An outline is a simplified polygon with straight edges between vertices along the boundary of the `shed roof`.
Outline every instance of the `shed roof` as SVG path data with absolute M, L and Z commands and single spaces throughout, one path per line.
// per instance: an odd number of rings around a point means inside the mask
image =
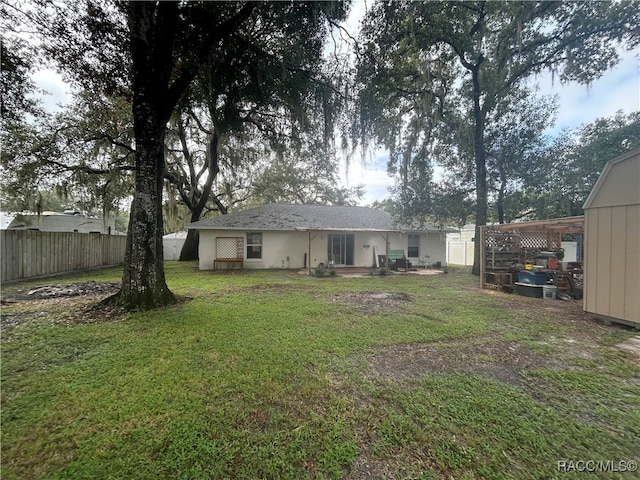
M 185 231 L 178 231 L 180 232 L 175 232 L 164 235 L 163 238 L 168 240 L 173 239 L 186 239 L 187 237 L 187 232 Z
M 197 222 L 187 225 L 188 229 L 243 230 L 275 230 L 284 231 L 307 230 L 364 231 L 455 231 L 454 229 L 429 225 L 423 225 L 416 227 L 397 225 L 389 213 L 381 210 L 365 207 L 341 206 L 308 205 L 268 204 Z
M 640 204 L 640 148 L 637 148 L 615 158 L 609 161 L 605 166 L 583 206 L 585 210 L 590 208 Z

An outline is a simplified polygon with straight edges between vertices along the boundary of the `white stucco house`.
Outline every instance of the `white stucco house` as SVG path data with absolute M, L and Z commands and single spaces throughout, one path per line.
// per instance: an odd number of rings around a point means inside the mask
M 279 268 L 292 269 L 315 268 L 320 264 L 342 267 L 372 267 L 380 265 L 380 256 L 402 250 L 409 261 L 415 264 L 425 262 L 446 264 L 446 233 L 456 230 L 426 225 L 410 227 L 395 224 L 391 215 L 385 211 L 364 207 L 269 204 L 189 224 L 186 228 L 199 230 L 199 269 L 210 270 L 234 263 L 245 269 L 268 269 Z

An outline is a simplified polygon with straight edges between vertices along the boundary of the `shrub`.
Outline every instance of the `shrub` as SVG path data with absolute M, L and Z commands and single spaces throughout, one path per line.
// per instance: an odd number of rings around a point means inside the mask
M 324 266 L 320 265 L 314 271 L 314 276 L 318 278 L 322 278 L 326 277 L 327 273 L 327 269 Z
M 335 269 L 325 267 L 324 265 L 319 265 L 314 271 L 314 276 L 318 278 L 324 278 L 328 276 L 331 277 L 336 277 L 337 273 Z

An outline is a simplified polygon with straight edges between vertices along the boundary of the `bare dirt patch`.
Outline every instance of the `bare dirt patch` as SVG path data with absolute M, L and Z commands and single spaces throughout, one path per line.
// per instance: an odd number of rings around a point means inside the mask
M 539 298 L 533 298 L 527 297 L 513 293 L 506 293 L 489 289 L 482 289 L 478 286 L 468 286 L 463 286 L 463 290 L 478 292 L 493 298 L 498 302 L 500 302 L 505 309 L 517 311 L 533 311 L 538 312 L 542 315 L 552 316 L 559 322 L 574 324 L 578 322 L 591 321 L 595 321 L 595 317 L 583 310 L 582 300 L 547 300 Z
M 472 373 L 496 380 L 512 386 L 521 387 L 529 381 L 527 371 L 548 368 L 578 368 L 581 360 L 597 360 L 602 342 L 601 336 L 603 328 L 613 333 L 617 329 L 599 325 L 593 315 L 583 311 L 581 301 L 544 300 L 466 286 L 463 290 L 472 290 L 490 296 L 507 311 L 518 315 L 518 322 L 509 321 L 496 323 L 497 328 L 506 332 L 538 330 L 539 338 L 529 343 L 501 340 L 498 335 L 484 336 L 434 342 L 390 345 L 379 348 L 366 358 L 370 371 L 366 374 L 370 378 L 395 382 L 404 382 L 419 378 L 430 373 Z
M 302 292 L 309 291 L 313 290 L 313 287 L 305 285 L 299 285 L 288 283 L 267 283 L 263 284 L 259 284 L 244 288 L 238 289 L 237 292 L 266 293 L 270 293 L 275 292 L 281 294 L 285 294 L 291 292 Z
M 559 327 L 557 336 L 550 334 L 544 335 L 535 343 L 540 349 L 519 342 L 501 340 L 494 335 L 425 343 L 398 344 L 381 347 L 366 358 L 370 368 L 369 377 L 395 382 L 404 382 L 419 378 L 430 373 L 472 373 L 496 380 L 512 386 L 522 387 L 527 377 L 527 371 L 548 368 L 566 368 L 576 359 L 596 359 L 598 354 L 600 327 L 593 316 L 584 312 L 580 301 L 553 301 L 526 297 L 467 286 L 463 289 L 483 293 L 494 298 L 508 312 L 521 313 L 518 322 L 504 322 L 500 328 L 510 332 L 532 327 L 523 323 L 541 324 L 535 327 L 543 332 L 545 324 Z M 554 354 L 546 355 L 544 346 L 553 349 Z
M 33 300 L 65 297 L 86 296 L 99 296 L 116 294 L 120 288 L 120 284 L 116 282 L 103 282 L 89 281 L 80 283 L 66 284 L 60 284 L 44 285 L 27 289 L 18 290 L 12 293 L 3 296 L 5 301 L 20 300 Z
M 2 304 L 9 308 L 4 308 L 0 317 L 0 326 L 3 330 L 4 340 L 14 327 L 36 321 L 47 319 L 58 325 L 70 325 L 96 323 L 121 317 L 122 312 L 114 308 L 95 308 L 98 302 L 118 292 L 121 284 L 114 282 L 100 282 L 91 281 L 72 284 L 59 284 L 45 285 L 19 290 L 3 295 Z
M 331 299 L 332 301 L 356 307 L 361 310 L 374 313 L 378 313 L 382 311 L 390 312 L 407 313 L 404 309 L 404 306 L 411 302 L 413 298 L 410 294 L 399 292 L 386 292 L 364 291 L 362 292 L 344 292 L 332 294 Z
M 381 347 L 367 358 L 373 377 L 398 382 L 419 378 L 430 373 L 473 373 L 497 380 L 515 386 L 521 386 L 527 369 L 552 367 L 556 366 L 556 362 L 514 342 L 505 342 L 485 341 L 481 338 L 430 343 L 400 344 Z

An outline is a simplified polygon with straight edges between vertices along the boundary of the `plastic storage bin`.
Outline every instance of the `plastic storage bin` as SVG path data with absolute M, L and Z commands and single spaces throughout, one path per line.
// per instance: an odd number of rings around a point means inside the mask
M 543 272 L 520 271 L 518 274 L 518 283 L 537 285 L 542 285 L 546 284 L 547 280 L 547 274 Z
M 557 291 L 557 286 L 551 285 L 543 285 L 543 298 L 546 300 L 554 300 L 556 299 Z
M 517 294 L 524 296 L 536 298 L 543 298 L 543 286 L 541 285 L 528 284 L 520 283 L 515 283 L 515 290 Z

